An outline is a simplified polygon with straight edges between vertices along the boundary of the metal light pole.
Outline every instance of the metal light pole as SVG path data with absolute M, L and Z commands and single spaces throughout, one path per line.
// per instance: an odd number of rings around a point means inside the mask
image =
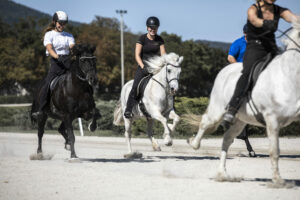
M 116 10 L 116 13 L 120 14 L 120 22 L 121 38 L 121 87 L 123 87 L 124 83 L 124 55 L 123 40 L 123 14 L 127 14 L 127 10 Z

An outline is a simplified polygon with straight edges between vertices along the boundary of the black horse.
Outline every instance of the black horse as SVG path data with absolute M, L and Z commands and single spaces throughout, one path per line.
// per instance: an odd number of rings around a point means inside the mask
M 32 117 L 32 113 L 36 112 L 38 108 L 38 99 L 40 92 L 39 88 L 37 92 L 32 105 L 31 114 L 31 119 L 32 123 L 38 122 L 38 146 L 37 153 L 42 153 L 42 139 L 44 132 L 45 123 L 48 117 L 61 120 L 62 122 L 57 130 L 65 139 L 65 147 L 67 150 L 70 146 L 71 154 L 71 158 L 77 158 L 74 147 L 75 137 L 73 132 L 72 121 L 77 118 L 82 118 L 86 120 L 92 119 L 92 121 L 89 125 L 89 130 L 94 132 L 97 126 L 96 121 L 101 116 L 98 110 L 95 106 L 93 95 L 93 87 L 97 81 L 96 74 L 96 59 L 94 55 L 95 48 L 88 45 L 75 45 L 72 50 L 72 54 L 70 54 L 76 58 L 71 61 L 70 70 L 60 77 L 57 78 L 57 83 L 51 89 L 50 99 L 44 110 L 43 115 L 36 119 Z

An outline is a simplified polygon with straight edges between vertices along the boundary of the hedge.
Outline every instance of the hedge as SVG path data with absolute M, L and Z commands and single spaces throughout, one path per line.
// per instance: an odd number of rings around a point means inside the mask
M 120 127 L 113 125 L 113 112 L 117 102 L 116 100 L 107 101 L 97 100 L 96 106 L 100 111 L 102 118 L 97 121 L 98 128 L 95 133 L 88 133 L 87 128 L 88 124 L 89 123 L 83 120 L 83 125 L 86 135 L 100 135 L 123 136 L 124 132 L 124 126 Z M 25 131 L 32 130 L 36 130 L 37 128 L 31 124 L 29 116 L 30 111 L 30 107 L 0 107 L 0 127 L 3 131 L 5 127 L 13 127 L 18 130 Z M 204 113 L 208 104 L 209 99 L 205 97 L 196 98 L 176 97 L 175 100 L 175 109 L 177 114 L 181 116 L 182 115 L 189 112 L 199 115 Z M 198 127 L 192 127 L 181 120 L 177 126 L 173 137 L 180 138 L 186 138 L 192 135 L 196 134 Z M 141 119 L 134 122 L 132 129 L 132 135 L 136 137 L 147 137 L 146 132 L 146 119 Z M 282 129 L 279 136 L 299 136 L 300 124 L 299 122 L 297 123 L 293 123 L 287 127 Z M 251 135 L 260 136 L 266 136 L 265 129 L 253 126 L 249 126 L 248 130 L 250 137 Z M 60 120 L 48 119 L 44 129 L 49 130 L 56 130 L 59 126 Z M 155 121 L 154 126 L 154 135 L 161 139 L 163 132 L 163 128 L 160 122 Z M 220 136 L 224 133 L 220 127 L 216 132 L 212 133 L 206 136 Z M 73 125 L 75 130 L 78 130 L 78 121 L 74 119 Z

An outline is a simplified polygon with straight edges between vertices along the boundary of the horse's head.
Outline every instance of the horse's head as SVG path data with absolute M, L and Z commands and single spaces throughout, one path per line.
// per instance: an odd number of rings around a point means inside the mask
M 292 26 L 291 31 L 287 34 L 287 38 L 283 39 L 283 43 L 286 45 L 286 49 L 292 49 L 296 48 L 300 49 L 300 17 L 298 16 L 292 19 Z
M 166 75 L 166 79 L 169 85 L 170 90 L 173 95 L 175 95 L 177 92 L 179 88 L 179 78 L 181 71 L 181 69 L 180 64 L 181 64 L 183 60 L 183 56 L 179 57 L 177 54 L 173 53 L 168 53 L 170 54 L 166 54 L 163 56 L 165 59 Z
M 181 69 L 180 65 L 183 60 L 183 57 L 178 55 L 174 53 L 168 53 L 170 54 L 165 54 L 162 56 L 158 56 L 154 57 L 149 60 L 144 60 L 148 67 L 147 68 L 148 72 L 153 74 L 157 74 L 161 71 L 162 73 L 165 72 L 165 74 L 166 82 L 167 83 L 169 88 L 170 88 L 170 91 L 173 95 L 177 93 L 179 87 L 179 83 L 178 82 L 181 71 Z
M 79 76 L 79 78 L 88 82 L 91 86 L 95 85 L 97 81 L 96 70 L 96 58 L 94 55 L 95 48 L 94 46 L 78 44 L 74 46 L 72 52 L 76 57 L 76 61 L 78 69 L 77 72 Z

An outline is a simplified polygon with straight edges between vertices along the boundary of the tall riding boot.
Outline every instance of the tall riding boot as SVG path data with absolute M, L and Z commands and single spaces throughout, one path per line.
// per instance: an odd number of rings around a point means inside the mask
M 223 121 L 221 123 L 222 128 L 223 126 L 224 131 L 227 131 L 230 127 L 230 125 L 232 125 L 235 118 L 235 114 L 237 113 L 237 109 L 231 106 L 229 106 L 228 110 L 226 112 L 223 117 Z
M 48 92 L 49 88 L 48 84 L 45 84 L 41 89 L 40 95 L 38 101 L 38 111 L 33 113 L 32 114 L 33 117 L 37 119 L 37 118 L 41 117 L 44 113 L 43 112 L 44 107 L 47 105 L 48 101 Z
M 124 116 L 129 119 L 133 117 L 132 111 L 133 107 L 136 103 L 136 101 L 134 95 L 133 96 L 134 91 L 131 91 L 129 95 L 127 103 L 125 113 L 124 111 Z

